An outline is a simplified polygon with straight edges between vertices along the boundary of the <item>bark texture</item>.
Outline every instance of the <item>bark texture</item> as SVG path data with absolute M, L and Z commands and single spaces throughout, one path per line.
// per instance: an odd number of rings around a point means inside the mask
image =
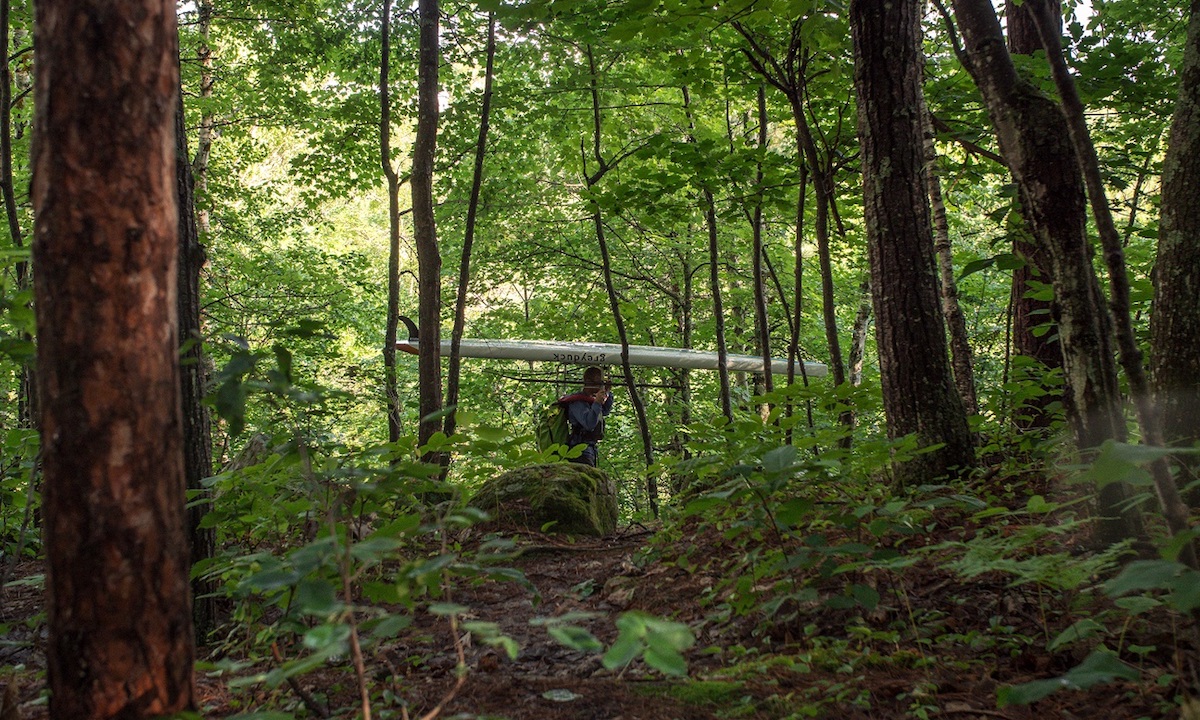
M 944 443 L 940 449 L 917 457 L 897 467 L 897 481 L 904 485 L 926 482 L 973 466 L 974 450 L 963 406 L 955 389 L 949 363 L 935 269 L 931 220 L 924 179 L 922 68 L 919 27 L 920 0 L 855 0 L 849 8 L 855 60 L 855 84 L 859 113 L 858 131 L 863 153 L 864 206 L 884 404 L 890 437 L 916 434 L 922 447 Z
M 1045 331 L 1044 326 L 1052 322 L 1051 301 L 1031 296 L 1036 282 L 1052 284 L 1050 248 L 1043 243 L 1038 243 L 1023 220 L 1015 220 L 1011 227 L 1013 253 L 1024 260 L 1024 264 L 1013 271 L 1011 296 L 1012 310 L 1012 339 L 1014 352 L 1035 359 L 1047 368 L 1057 369 L 1063 366 L 1062 354 L 1055 330 Z M 1029 3 L 1016 4 L 1013 0 L 1008 0 L 1005 5 L 1008 47 L 1011 53 L 1031 56 L 1043 49 L 1036 23 L 1030 11 Z M 1046 408 L 1058 398 L 1049 394 L 1029 402 L 1016 413 L 1015 420 L 1018 426 L 1027 428 L 1046 427 L 1051 424 L 1054 416 Z M 1056 17 L 1062 17 L 1055 2 Z
M 400 439 L 402 407 L 398 387 L 396 363 L 396 348 L 399 320 L 399 286 L 400 226 L 399 203 L 400 178 L 392 163 L 390 138 L 392 130 L 389 81 L 390 75 L 390 24 L 392 3 L 385 0 L 381 12 L 381 54 L 379 87 L 380 95 L 380 154 L 381 166 L 387 182 L 389 207 L 389 240 L 387 302 L 387 315 L 385 319 L 385 342 L 382 350 L 385 375 L 385 397 L 388 426 L 388 441 L 393 444 Z
M 52 718 L 142 718 L 188 710 L 193 706 L 192 664 L 193 652 L 176 317 L 176 261 L 177 239 L 175 118 L 178 88 L 175 3 L 48 0 L 37 5 L 36 131 L 33 200 L 36 216 L 34 258 L 45 479 L 44 503 L 49 627 L 47 654 Z
M 1004 44 L 1004 39 L 995 11 L 987 0 L 954 0 L 954 8 L 969 60 L 968 68 L 980 90 L 996 130 L 1001 151 L 1018 184 L 1023 213 L 1036 244 L 1047 249 L 1051 260 L 1054 295 L 1052 315 L 1058 327 L 1066 387 L 1064 401 L 1078 448 L 1085 454 L 1108 439 L 1123 440 L 1127 437 L 1111 339 L 1111 324 L 1091 261 L 1092 250 L 1086 234 L 1087 208 L 1080 168 L 1065 121 L 1056 103 L 1019 77 Z M 1126 493 L 1122 484 L 1112 483 L 1100 490 L 1101 540 L 1111 543 L 1141 531 L 1136 512 L 1119 510 Z
M 179 234 L 177 311 L 181 349 L 180 355 L 181 401 L 184 439 L 184 460 L 186 487 L 202 501 L 188 507 L 188 523 L 192 565 L 213 557 L 215 550 L 215 528 L 200 528 L 200 521 L 209 510 L 211 493 L 201 482 L 212 474 L 212 450 L 210 414 L 203 402 L 208 376 L 208 361 L 204 352 L 201 318 L 200 274 L 207 258 L 199 238 L 196 214 L 193 176 L 188 156 L 182 95 L 180 95 L 175 116 L 176 150 L 176 178 Z M 215 628 L 217 610 L 214 583 L 198 577 L 191 582 L 194 600 L 193 615 L 197 637 L 203 638 Z
M 419 307 L 418 320 L 420 335 L 418 367 L 419 381 L 419 403 L 421 419 L 418 435 L 420 444 L 425 445 L 442 426 L 441 421 L 424 419 L 442 410 L 442 380 L 440 363 L 441 321 L 441 260 L 436 231 L 433 196 L 433 172 L 439 117 L 438 95 L 439 81 L 439 0 L 420 0 L 418 5 L 420 29 L 418 120 L 414 145 L 411 186 L 414 231 L 418 262 Z
M 1151 368 L 1156 400 L 1161 413 L 1165 441 L 1173 445 L 1190 446 L 1200 441 L 1200 277 L 1200 183 L 1200 0 L 1191 2 L 1183 67 L 1179 74 L 1180 86 L 1163 169 L 1161 215 L 1157 262 L 1154 277 L 1155 294 L 1151 326 Z M 1184 466 L 1192 480 L 1200 463 L 1194 457 L 1185 459 Z M 1200 505 L 1200 492 L 1193 492 L 1190 500 L 1193 507 Z
M 973 352 L 970 345 L 965 316 L 958 301 L 959 295 L 954 273 L 953 258 L 948 219 L 940 183 L 937 152 L 934 142 L 934 132 L 927 108 L 923 113 L 924 151 L 926 166 L 926 182 L 932 213 L 943 313 L 948 327 L 954 380 L 965 410 L 970 415 L 978 414 L 978 405 L 973 372 Z

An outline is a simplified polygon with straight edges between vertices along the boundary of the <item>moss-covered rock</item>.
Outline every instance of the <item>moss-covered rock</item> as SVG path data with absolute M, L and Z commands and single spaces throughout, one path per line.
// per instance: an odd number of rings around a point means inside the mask
M 500 526 L 538 531 L 552 523 L 548 531 L 561 533 L 601 536 L 614 532 L 617 520 L 616 484 L 609 474 L 596 468 L 574 463 L 556 463 L 530 466 L 511 471 L 485 482 L 471 500 L 470 505 L 488 512 Z

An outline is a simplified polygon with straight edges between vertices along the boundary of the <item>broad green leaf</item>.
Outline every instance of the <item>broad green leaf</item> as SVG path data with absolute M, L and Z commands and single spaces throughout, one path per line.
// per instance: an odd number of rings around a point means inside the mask
M 314 650 L 324 650 L 332 648 L 339 653 L 351 635 L 350 626 L 340 624 L 324 624 L 311 629 L 305 633 L 303 640 L 304 646 Z
M 650 644 L 644 652 L 643 657 L 647 665 L 667 675 L 679 677 L 687 676 L 687 663 L 679 652 L 668 646 Z
M 1095 638 L 1105 630 L 1104 626 L 1090 618 L 1084 618 L 1074 623 L 1048 643 L 1046 647 L 1047 651 L 1054 652 L 1069 644 L 1083 640 Z
M 575 626 L 549 627 L 548 633 L 561 644 L 577 651 L 592 652 L 603 650 L 604 646 L 595 636 L 585 629 Z
M 1186 566 L 1176 562 L 1164 560 L 1152 560 L 1150 561 L 1135 561 L 1126 566 L 1118 576 L 1104 584 L 1104 591 L 1111 596 L 1118 596 L 1137 591 L 1152 589 L 1166 590 L 1171 588 L 1173 581 L 1187 570 Z
M 312 615 L 324 616 L 332 613 L 339 607 L 334 586 L 328 581 L 321 579 L 304 579 L 297 585 L 295 593 L 295 601 L 298 608 L 301 612 Z
M 602 658 L 602 663 L 604 667 L 611 670 L 623 667 L 633 661 L 644 648 L 640 638 L 628 635 L 622 634 L 606 652 Z

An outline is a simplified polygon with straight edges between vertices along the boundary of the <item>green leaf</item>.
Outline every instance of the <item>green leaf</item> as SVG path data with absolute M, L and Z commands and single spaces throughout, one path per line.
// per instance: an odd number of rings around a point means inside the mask
M 643 648 L 641 639 L 631 635 L 621 634 L 601 659 L 604 667 L 611 670 L 626 666 L 636 658 Z
M 339 606 L 336 596 L 336 591 L 332 584 L 322 579 L 304 579 L 297 585 L 295 593 L 295 600 L 299 610 L 307 614 L 323 616 L 333 613 Z
M 473 430 L 478 438 L 495 442 L 501 442 L 509 438 L 511 433 L 510 429 L 502 427 L 485 425 L 480 425 Z
M 292 353 L 286 348 L 281 345 L 277 344 L 272 347 L 274 353 L 279 371 L 285 381 L 290 385 L 293 381 L 293 376 L 292 372 L 293 364 L 293 360 Z
M 1071 685 L 1085 690 L 1097 685 L 1120 679 L 1135 681 L 1141 676 L 1138 670 L 1121 661 L 1116 655 L 1106 650 L 1097 649 L 1093 651 L 1080 665 L 1070 671 L 1064 676 Z
M 1041 680 L 1024 683 L 1016 686 L 1000 687 L 997 692 L 997 705 L 1002 708 L 1013 705 L 1022 705 L 1032 703 L 1042 699 L 1059 690 L 1067 687 L 1065 680 L 1061 679 L 1054 679 L 1050 680 Z
M 860 605 L 869 612 L 873 610 L 877 607 L 880 600 L 880 594 L 876 589 L 867 585 L 855 584 L 850 586 L 851 594 Z
M 1103 625 L 1090 618 L 1084 618 L 1074 623 L 1048 643 L 1046 649 L 1052 653 L 1069 644 L 1083 640 L 1095 638 L 1106 629 Z
M 575 626 L 558 626 L 548 628 L 548 633 L 561 644 L 574 650 L 586 652 L 596 652 L 604 649 L 603 644 L 591 633 L 585 629 Z
M 442 616 L 455 615 L 459 615 L 469 610 L 468 607 L 460 604 L 445 602 L 443 603 L 435 603 L 429 606 L 428 610 L 432 614 Z
M 798 451 L 796 446 L 786 445 L 775 449 L 765 454 L 762 459 L 762 464 L 765 471 L 771 474 L 778 474 L 789 470 L 794 466 Z
M 1150 561 L 1135 561 L 1126 566 L 1118 576 L 1104 584 L 1104 591 L 1111 596 L 1118 596 L 1137 591 L 1152 589 L 1170 589 L 1174 580 L 1187 570 L 1186 566 L 1176 562 L 1164 560 L 1154 560 Z
M 982 271 L 992 266 L 996 262 L 996 258 L 984 258 L 970 262 L 964 266 L 962 271 L 956 280 L 960 282 L 965 278 L 971 275 Z
M 342 624 L 323 624 L 308 631 L 304 634 L 303 642 L 306 647 L 315 650 L 326 650 L 332 648 L 339 653 L 350 637 L 350 627 Z
M 1009 687 L 1001 688 L 998 692 L 998 701 L 1000 706 L 1032 703 L 1043 698 L 1060 689 L 1086 690 L 1092 687 L 1119 679 L 1134 681 L 1140 678 L 1140 672 L 1123 662 L 1108 650 L 1096 649 L 1083 662 L 1059 678 L 1040 680 Z
M 363 627 L 369 630 L 371 637 L 379 639 L 392 638 L 397 636 L 399 632 L 411 626 L 413 617 L 405 615 L 391 615 L 379 620 L 373 624 L 364 623 Z
M 687 676 L 687 666 L 686 662 L 680 653 L 669 646 L 661 645 L 650 645 L 644 652 L 643 657 L 647 665 L 667 675 L 679 677 Z
M 776 521 L 787 528 L 794 528 L 803 520 L 809 516 L 815 506 L 815 500 L 808 498 L 793 498 L 779 506 L 775 512 Z

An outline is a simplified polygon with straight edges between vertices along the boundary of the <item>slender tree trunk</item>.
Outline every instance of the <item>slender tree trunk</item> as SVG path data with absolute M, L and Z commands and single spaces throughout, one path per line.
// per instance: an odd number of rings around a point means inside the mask
M 728 348 L 726 338 L 725 312 L 720 282 L 720 264 L 717 223 L 714 198 L 708 187 L 702 187 L 702 194 L 708 240 L 708 256 L 710 275 L 710 288 L 714 309 L 714 318 L 718 360 L 718 372 L 722 412 L 728 422 L 732 423 L 733 417 L 730 377 L 727 365 Z M 690 101 L 690 94 L 686 86 L 682 90 L 683 103 L 689 126 L 688 143 L 696 143 L 693 135 L 694 123 Z
M 635 381 L 629 361 L 629 344 L 628 335 L 613 278 L 612 265 L 600 205 L 592 203 L 592 219 L 595 233 L 602 258 L 603 278 L 620 344 L 624 379 L 638 420 L 646 466 L 645 482 L 649 507 L 653 516 L 658 517 L 658 499 L 657 482 L 651 470 L 654 463 L 653 445 L 645 407 Z M 602 151 L 602 119 L 597 68 L 593 48 L 589 44 L 586 48 L 593 127 L 592 157 L 597 166 L 595 172 L 587 173 L 586 153 L 582 153 L 583 172 L 587 189 L 591 190 L 616 165 L 606 160 Z
M 181 396 L 185 480 L 187 489 L 193 496 L 188 509 L 188 522 L 192 567 L 214 556 L 216 547 L 215 527 L 201 528 L 201 519 L 211 508 L 211 494 L 202 481 L 212 475 L 212 445 L 210 415 L 204 401 L 207 378 L 201 319 L 201 271 L 206 261 L 206 253 L 199 239 L 195 210 L 193 177 L 188 152 L 183 99 L 180 91 L 175 117 L 176 151 L 176 179 L 179 229 L 177 310 L 179 323 Z M 217 617 L 215 583 L 198 577 L 192 580 L 193 618 L 196 635 L 202 640 L 215 629 Z
M 189 560 L 176 307 L 178 233 L 175 125 L 179 85 L 176 4 L 152 0 L 117 4 L 95 0 L 47 0 L 37 5 L 36 128 L 33 199 L 36 221 L 33 265 L 38 319 L 49 637 L 46 644 L 51 717 L 137 719 L 193 709 L 193 633 L 188 577 Z
M 788 386 L 793 385 L 797 378 L 797 369 L 803 386 L 807 388 L 809 384 L 806 367 L 800 352 L 800 336 L 804 311 L 803 292 L 803 275 L 804 263 L 803 254 L 805 219 L 805 211 L 809 174 L 807 164 L 799 161 L 799 178 L 796 208 L 796 218 L 793 228 L 792 238 L 794 258 L 793 272 L 794 292 L 792 304 L 792 324 L 788 355 Z M 812 429 L 815 425 L 811 400 L 806 400 L 805 405 L 808 427 Z M 790 427 L 785 438 L 788 445 L 793 442 L 793 432 Z M 789 418 L 793 412 L 793 408 L 790 403 L 786 411 Z
M 835 291 L 832 272 L 830 232 L 834 199 L 832 168 L 828 163 L 823 163 L 804 113 L 802 86 L 798 85 L 796 91 L 788 95 L 797 127 L 800 156 L 806 159 L 813 179 L 816 201 L 816 215 L 814 222 L 818 253 L 818 263 L 821 280 L 823 322 L 830 359 L 830 369 L 835 387 L 846 383 L 846 372 L 837 324 Z M 852 431 L 856 424 L 854 408 L 846 406 L 839 415 L 839 421 L 846 431 L 839 444 L 842 448 L 850 449 L 853 439 Z
M 1200 337 L 1200 233 L 1200 107 L 1200 0 L 1192 0 L 1190 7 L 1183 65 L 1179 72 L 1180 86 L 1163 166 L 1160 225 L 1157 260 L 1154 275 L 1154 307 L 1150 322 L 1151 336 L 1151 367 L 1156 401 L 1162 415 L 1165 442 L 1173 446 L 1187 447 L 1200 443 Z M 1183 481 L 1195 482 L 1200 463 L 1200 456 L 1180 456 Z M 1195 490 L 1189 499 L 1192 508 L 1200 508 L 1200 490 Z
M 13 167 L 12 128 L 11 111 L 13 82 L 10 64 L 11 0 L 0 0 L 0 32 L 4 33 L 0 40 L 0 197 L 3 201 L 9 233 L 14 249 L 23 249 L 25 245 L 17 203 Z M 24 427 L 33 427 L 37 416 L 36 373 L 35 363 L 31 360 L 22 364 L 21 373 L 21 383 L 18 396 L 18 422 Z M 22 260 L 15 264 L 17 290 L 28 290 L 30 283 L 29 262 Z M 32 342 L 32 337 L 26 334 L 25 339 Z
M 419 0 L 418 9 L 420 28 L 418 120 L 414 145 L 411 183 L 414 233 L 418 259 L 419 309 L 419 401 L 421 420 L 418 436 L 420 445 L 424 446 L 442 426 L 441 420 L 434 417 L 442 408 L 442 380 L 440 363 L 441 315 L 441 261 L 436 231 L 433 196 L 433 171 L 439 119 L 438 95 L 439 35 L 439 0 Z
M 822 316 L 830 359 L 830 370 L 835 386 L 845 383 L 845 368 L 837 325 L 835 291 L 832 273 L 830 234 L 830 209 L 833 194 L 832 181 L 828 168 L 823 165 L 804 113 L 803 99 L 798 90 L 789 96 L 797 127 L 799 152 L 806 159 L 814 184 L 816 200 L 816 215 L 814 222 L 818 253 L 818 260 L 821 277 L 822 305 Z
M 381 12 L 381 53 L 379 86 L 380 98 L 380 162 L 387 184 L 389 206 L 389 241 L 387 305 L 385 324 L 385 337 L 383 349 L 385 396 L 389 443 L 397 443 L 401 434 L 402 405 L 399 393 L 396 360 L 396 345 L 398 337 L 400 281 L 399 275 L 400 255 L 400 218 L 399 203 L 400 179 L 393 165 L 391 147 L 390 74 L 390 32 L 391 0 L 384 0 Z M 422 328 L 421 335 L 426 335 Z
M 727 364 L 728 354 L 725 331 L 725 314 L 720 282 L 720 266 L 717 225 L 714 197 L 707 187 L 702 189 L 708 239 L 710 293 L 712 297 L 718 358 L 718 373 L 720 385 L 720 397 L 722 412 L 728 422 L 732 423 L 733 419 L 730 379 Z
M 1026 0 L 1032 3 L 1032 8 L 1047 55 L 1073 145 L 1079 158 L 1110 278 L 1110 304 L 1116 327 L 1120 361 L 1125 372 L 1145 443 L 1157 447 L 1164 446 L 1160 423 L 1153 407 L 1149 385 L 1142 363 L 1142 354 L 1135 337 L 1131 316 L 1130 287 L 1121 239 L 1112 216 L 1100 170 L 1099 160 L 1086 123 L 1084 108 L 1065 60 L 1053 15 L 1045 0 Z M 1182 501 L 1166 460 L 1152 462 L 1151 471 L 1161 508 L 1172 534 L 1178 535 L 1189 530 L 1188 509 Z M 1193 543 L 1186 543 L 1179 557 L 1192 568 L 1198 567 Z
M 677 320 L 681 348 L 692 348 L 693 324 L 693 270 L 689 265 L 687 256 L 679 252 L 680 267 L 683 278 L 683 286 L 679 296 L 679 306 L 677 312 Z M 680 409 L 679 428 L 685 428 L 692 423 L 691 409 L 692 405 L 691 372 L 686 368 L 680 368 L 675 375 L 678 380 Z M 691 456 L 687 448 L 683 434 L 677 431 L 675 437 L 680 456 L 685 459 Z M 682 479 L 676 482 L 675 490 L 679 492 Z
M 483 166 L 487 145 L 494 70 L 495 40 L 495 13 L 489 13 L 485 73 L 480 115 L 480 124 L 476 148 L 474 170 L 465 226 L 462 256 L 460 264 L 450 356 L 448 368 L 447 405 L 452 407 L 457 405 L 459 396 L 460 346 L 465 327 L 465 316 L 470 277 L 470 266 L 479 201 L 483 177 Z M 446 435 L 453 435 L 456 428 L 456 414 L 452 412 L 446 419 L 445 429 Z
M 201 72 L 199 94 L 202 105 L 213 97 L 215 82 L 210 35 L 213 11 L 212 0 L 200 0 L 197 4 L 198 14 L 198 30 L 200 41 L 197 52 Z M 215 137 L 216 117 L 211 110 L 205 109 L 202 113 L 198 132 L 196 153 L 192 161 L 192 171 L 194 179 L 194 193 L 203 197 L 206 193 L 209 162 L 213 143 Z M 210 214 L 207 206 L 197 207 L 196 220 L 199 236 L 204 239 L 210 231 Z
M 852 338 L 848 364 L 848 382 L 855 387 L 860 386 L 862 382 L 867 340 L 872 312 L 872 296 L 870 280 L 868 276 L 860 285 L 860 301 L 852 331 Z
M 924 152 L 926 168 L 926 181 L 933 219 L 935 250 L 938 262 L 942 308 L 949 332 L 952 367 L 956 386 L 966 411 L 971 416 L 979 413 L 973 373 L 973 353 L 969 341 L 965 317 L 958 300 L 958 291 L 954 276 L 953 257 L 947 216 L 942 194 L 938 168 L 938 161 L 931 118 L 926 107 L 923 113 Z
M 756 186 L 758 190 L 753 211 L 752 225 L 753 241 L 753 253 L 752 274 L 754 289 L 755 322 L 759 348 L 764 366 L 763 379 L 765 392 L 770 393 L 774 391 L 774 383 L 771 371 L 771 361 L 772 357 L 769 326 L 766 303 L 763 264 L 764 249 L 762 236 L 763 224 L 763 206 L 762 187 L 764 176 L 761 160 L 756 167 Z M 760 153 L 765 153 L 768 143 L 768 118 L 766 104 L 765 86 L 760 85 L 758 89 L 758 146 Z
M 1018 184 L 1023 212 L 1036 242 L 1050 250 L 1055 301 L 1054 318 L 1058 328 L 1067 391 L 1064 399 L 1078 447 L 1086 457 L 1106 439 L 1125 440 L 1125 423 L 1110 339 L 1111 329 L 1102 294 L 1091 264 L 1091 249 L 1086 236 L 1087 211 L 1080 171 L 1063 117 L 1055 103 L 1018 77 L 1004 45 L 1002 32 L 993 7 L 985 0 L 954 0 L 955 13 L 964 38 L 968 69 L 981 91 L 997 132 L 1000 148 Z M 1099 490 L 1099 540 L 1112 543 L 1142 532 L 1138 512 L 1123 507 L 1127 492 L 1121 483 L 1110 483 Z
M 974 450 L 962 402 L 953 387 L 933 259 L 933 238 L 924 180 L 922 71 L 923 59 L 920 42 L 921 0 L 851 0 L 850 17 L 855 59 L 855 82 L 863 163 L 864 206 L 884 404 L 890 437 L 897 438 L 915 433 L 922 448 L 941 444 L 940 449 L 920 455 L 895 467 L 900 486 L 911 486 L 970 469 L 974 464 Z

